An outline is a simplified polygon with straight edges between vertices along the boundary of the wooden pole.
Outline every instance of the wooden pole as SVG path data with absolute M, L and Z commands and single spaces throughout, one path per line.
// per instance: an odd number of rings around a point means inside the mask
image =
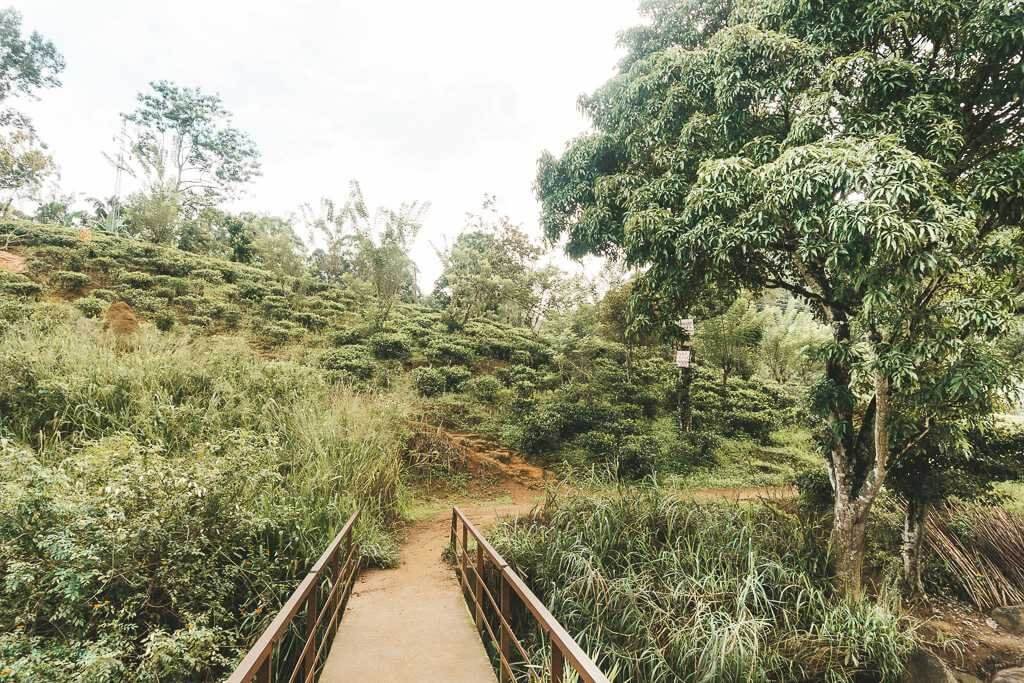
M 506 621 L 510 626 L 512 622 L 511 591 L 502 570 L 500 574 L 500 603 L 502 619 L 500 634 L 500 649 L 502 658 L 511 668 L 511 651 L 512 647 L 511 640 L 514 634 L 508 633 L 508 629 L 505 625 Z M 512 683 L 509 679 L 508 673 L 505 667 L 500 667 L 500 683 Z
M 482 629 L 484 616 L 483 607 L 483 588 L 484 566 L 484 555 L 482 546 L 478 541 L 476 556 L 477 554 L 476 563 L 477 573 L 475 585 L 475 595 L 477 608 L 476 611 L 476 623 L 478 630 Z

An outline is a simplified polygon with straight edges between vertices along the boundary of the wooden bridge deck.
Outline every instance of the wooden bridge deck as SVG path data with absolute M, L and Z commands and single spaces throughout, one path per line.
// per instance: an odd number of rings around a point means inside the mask
M 446 507 L 438 518 L 414 525 L 402 550 L 400 566 L 396 569 L 366 571 L 358 580 L 320 679 L 322 683 L 421 681 L 425 683 L 493 683 L 496 679 L 452 569 L 442 559 L 442 552 L 449 542 L 450 509 Z M 517 514 L 532 507 L 532 503 L 500 506 L 480 504 L 473 507 L 474 513 L 485 525 L 501 515 Z

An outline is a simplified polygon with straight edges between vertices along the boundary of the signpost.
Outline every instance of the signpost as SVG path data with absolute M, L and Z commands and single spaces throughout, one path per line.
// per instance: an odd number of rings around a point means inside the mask
M 677 379 L 678 422 L 680 431 L 686 433 L 692 431 L 692 413 L 690 401 L 690 390 L 692 382 L 692 349 L 691 340 L 695 332 L 695 324 L 693 319 L 685 318 L 677 322 L 684 338 L 680 348 L 675 351 L 675 362 L 679 371 Z

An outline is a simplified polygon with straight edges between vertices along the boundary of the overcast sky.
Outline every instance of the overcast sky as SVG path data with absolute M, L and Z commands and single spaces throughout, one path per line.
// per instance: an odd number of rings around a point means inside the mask
M 303 202 L 345 195 L 348 179 L 359 179 L 370 204 L 394 205 L 414 198 L 432 203 L 416 253 L 425 286 L 438 275 L 431 247 L 460 231 L 466 212 L 478 208 L 484 192 L 498 195 L 499 208 L 539 237 L 538 208 L 532 189 L 537 157 L 545 149 L 560 151 L 567 140 L 588 127 L 576 108 L 577 97 L 606 81 L 620 56 L 616 33 L 638 22 L 637 0 L 288 0 L 178 0 L 172 3 L 132 0 L 14 0 L 28 30 L 37 30 L 56 44 L 67 60 L 62 89 L 42 92 L 40 101 L 25 105 L 60 166 L 62 191 L 106 197 L 113 192 L 113 171 L 100 152 L 112 150 L 121 112 L 132 110 L 135 96 L 151 80 L 165 79 L 220 94 L 238 126 L 253 135 L 263 154 L 263 176 L 250 187 L 239 208 L 289 215 Z

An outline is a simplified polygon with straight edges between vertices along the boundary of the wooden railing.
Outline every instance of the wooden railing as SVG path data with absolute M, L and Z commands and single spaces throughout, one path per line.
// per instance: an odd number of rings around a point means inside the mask
M 451 543 L 463 592 L 477 625 L 497 658 L 500 683 L 514 683 L 540 681 L 563 682 L 566 666 L 574 670 L 582 683 L 609 683 L 608 679 L 551 614 L 544 605 L 462 512 L 458 507 L 452 509 Z M 545 642 L 548 653 L 536 659 L 528 653 L 514 627 L 523 615 L 523 607 L 530 626 Z M 521 608 L 517 610 L 513 600 L 515 596 Z M 470 538 L 476 543 L 471 554 Z
M 348 601 L 358 570 L 358 555 L 352 538 L 353 528 L 358 516 L 358 511 L 352 515 L 230 677 L 228 683 L 247 683 L 254 680 L 260 683 L 297 682 L 310 683 L 316 679 L 323 665 Z

